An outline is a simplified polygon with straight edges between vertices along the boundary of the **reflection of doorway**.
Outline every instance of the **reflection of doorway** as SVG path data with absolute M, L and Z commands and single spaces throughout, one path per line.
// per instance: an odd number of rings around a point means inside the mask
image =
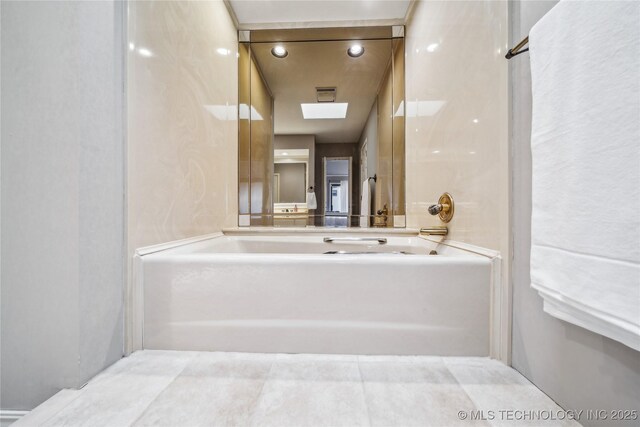
M 325 157 L 323 160 L 323 185 L 325 225 L 330 226 L 339 226 L 344 227 L 348 226 L 349 220 L 351 213 L 351 202 L 352 184 L 351 180 L 352 172 L 351 167 L 352 157 Z

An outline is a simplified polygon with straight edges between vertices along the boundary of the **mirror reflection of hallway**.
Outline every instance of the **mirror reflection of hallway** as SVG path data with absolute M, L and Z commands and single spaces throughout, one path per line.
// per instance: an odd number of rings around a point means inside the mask
M 351 157 L 323 157 L 323 163 L 324 177 L 323 181 L 324 205 L 325 226 L 342 227 L 347 227 L 351 213 L 351 190 L 352 180 L 351 165 L 352 161 Z
M 401 27 L 378 26 L 372 27 L 254 30 L 244 32 L 239 51 L 239 150 L 238 154 L 239 204 L 240 226 L 326 226 L 371 227 L 374 214 L 386 205 L 389 213 L 385 225 L 393 228 L 395 217 L 403 225 L 405 212 L 404 163 L 405 104 L 404 99 L 404 44 Z M 323 167 L 324 158 L 351 161 L 346 183 L 333 182 L 333 192 L 325 180 Z M 299 150 L 307 150 L 305 175 L 301 165 L 289 165 Z M 356 57 L 349 55 L 348 50 L 356 44 L 360 45 L 365 53 Z M 289 53 L 284 56 L 273 55 L 275 46 Z M 366 179 L 377 175 L 377 182 Z M 299 176 L 295 185 L 292 176 Z M 330 216 L 326 221 L 325 212 Z

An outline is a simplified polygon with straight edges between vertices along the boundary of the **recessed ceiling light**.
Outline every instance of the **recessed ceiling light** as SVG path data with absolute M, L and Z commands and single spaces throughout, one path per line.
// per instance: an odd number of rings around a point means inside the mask
M 434 154 L 437 154 L 441 152 L 439 150 L 435 150 L 431 152 Z
M 223 48 L 218 48 L 217 51 L 217 53 L 221 55 L 226 56 L 231 54 L 231 51 L 229 49 Z
M 287 156 L 288 154 L 288 152 L 283 152 L 282 155 Z
M 282 58 L 286 57 L 288 54 L 288 52 L 283 46 L 279 45 L 271 49 L 271 52 L 275 57 Z
M 301 106 L 304 119 L 342 119 L 346 118 L 348 103 L 302 103 Z
M 364 48 L 362 45 L 358 44 L 353 44 L 347 51 L 348 55 L 351 57 L 358 57 L 362 56 L 364 52 Z
M 473 123 L 477 123 L 480 121 L 477 119 L 473 119 Z
M 428 44 L 427 48 L 426 48 L 428 52 L 434 52 L 439 46 L 439 44 L 437 43 L 433 43 L 429 45 Z

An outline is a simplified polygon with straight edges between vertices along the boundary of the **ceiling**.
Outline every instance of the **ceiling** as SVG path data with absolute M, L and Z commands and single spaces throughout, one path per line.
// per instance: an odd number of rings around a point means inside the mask
M 288 135 L 311 134 L 316 136 L 317 143 L 343 142 L 357 142 L 366 122 L 384 74 L 390 62 L 392 48 L 392 40 L 365 40 L 361 42 L 366 52 L 359 58 L 350 58 L 346 52 L 352 42 L 346 41 L 288 42 L 280 43 L 290 52 L 286 58 L 276 58 L 270 53 L 276 43 L 252 43 L 251 47 L 265 79 L 274 97 L 274 133 Z M 348 103 L 346 119 L 320 119 L 304 120 L 300 103 L 316 103 L 316 87 L 337 87 L 336 103 Z
M 241 29 L 247 29 L 266 28 L 258 24 L 282 24 L 287 23 L 297 27 L 301 24 L 307 27 L 312 23 L 330 23 L 335 24 L 342 21 L 358 22 L 365 21 L 381 21 L 402 23 L 412 0 L 259 0 L 229 0 L 230 5 L 234 12 Z

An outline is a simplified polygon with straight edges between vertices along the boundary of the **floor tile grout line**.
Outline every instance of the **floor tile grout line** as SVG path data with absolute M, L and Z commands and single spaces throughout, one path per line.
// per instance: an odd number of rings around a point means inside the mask
M 456 382 L 460 388 L 467 397 L 472 404 L 475 410 L 481 411 L 479 404 L 471 395 L 467 390 L 465 386 L 450 368 L 448 362 L 447 364 L 446 358 L 442 358 L 442 363 L 445 368 Z M 489 427 L 495 424 L 488 422 Z
M 275 364 L 276 360 L 270 359 L 270 365 L 269 370 L 266 375 L 259 392 L 254 402 L 250 411 L 249 424 L 248 422 L 249 427 L 254 425 L 254 420 L 257 408 L 258 408 L 262 398 L 265 387 L 270 378 L 273 368 Z
M 444 364 L 446 368 L 451 374 L 454 379 L 460 386 L 474 406 L 476 410 L 483 411 L 480 407 L 479 403 L 467 390 L 467 384 L 461 382 L 455 374 L 450 368 L 448 363 L 446 362 L 446 358 L 444 358 Z M 504 365 L 505 368 L 513 370 L 516 374 L 520 376 L 526 380 L 528 384 L 516 384 L 529 388 L 533 388 L 539 391 L 560 409 L 564 409 L 548 396 L 538 388 L 518 371 L 512 367 Z M 489 420 L 489 425 L 491 426 L 500 425 Z M 495 385 L 485 385 L 490 387 Z M 489 359 L 488 360 L 492 361 L 495 359 Z M 495 420 L 496 422 L 499 420 Z
M 165 387 L 161 389 L 149 403 L 142 409 L 137 417 L 128 425 L 131 427 L 135 426 L 136 424 L 143 416 L 151 406 L 158 399 L 162 393 L 168 389 L 182 374 L 193 361 L 199 357 L 199 353 L 195 353 L 194 355 L 187 359 L 184 367 L 167 383 Z
M 369 404 L 367 400 L 366 390 L 364 382 L 364 377 L 363 377 L 361 368 L 360 363 L 360 359 L 358 356 L 356 359 L 356 363 L 357 363 L 361 386 L 362 390 L 366 413 L 367 417 L 368 425 L 370 426 L 374 425 L 372 423 L 369 407 Z

